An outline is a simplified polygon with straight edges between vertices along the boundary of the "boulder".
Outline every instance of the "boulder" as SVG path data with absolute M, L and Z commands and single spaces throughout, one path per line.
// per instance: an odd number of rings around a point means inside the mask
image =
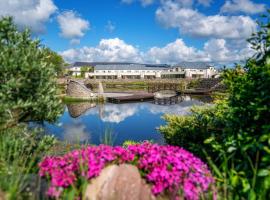
M 96 96 L 95 94 L 82 83 L 78 81 L 72 80 L 70 80 L 67 86 L 67 88 L 66 92 L 67 96 L 75 98 L 90 99 Z
M 85 198 L 87 200 L 146 200 L 154 200 L 158 199 L 151 193 L 151 187 L 142 179 L 138 170 L 135 166 L 127 164 L 123 164 L 121 165 L 113 165 L 109 166 L 102 170 L 100 174 L 97 178 L 93 179 L 86 189 Z

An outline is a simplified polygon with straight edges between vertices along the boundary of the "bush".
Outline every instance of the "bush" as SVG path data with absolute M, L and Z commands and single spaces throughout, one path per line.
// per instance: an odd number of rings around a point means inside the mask
M 8 126 L 19 122 L 33 120 L 41 120 L 54 121 L 58 115 L 62 112 L 61 103 L 57 96 L 57 88 L 55 79 L 56 75 L 55 70 L 55 66 L 48 59 L 48 51 L 42 46 L 38 40 L 32 40 L 29 30 L 18 32 L 16 27 L 13 23 L 12 18 L 7 17 L 0 19 L 0 78 L 0 126 Z
M 159 131 L 163 134 L 165 139 L 167 143 L 180 146 L 185 148 L 201 158 L 204 159 L 205 155 L 202 151 L 202 148 L 206 149 L 209 154 L 215 154 L 210 148 L 209 150 L 209 145 L 203 143 L 204 139 L 205 140 L 213 135 L 217 135 L 221 131 L 224 126 L 222 116 L 223 118 L 223 113 L 219 111 L 216 105 L 211 107 L 205 106 L 207 107 L 195 107 L 191 109 L 192 114 L 187 116 L 167 115 L 163 117 L 167 123 L 166 125 L 159 127 Z
M 220 194 L 221 198 L 237 199 L 268 199 L 270 192 L 270 107 L 270 19 L 267 24 L 260 24 L 261 28 L 258 33 L 252 35 L 252 38 L 248 40 L 257 52 L 253 58 L 248 59 L 244 67 L 238 65 L 233 69 L 228 69 L 223 72 L 223 79 L 228 88 L 228 99 L 218 102 L 214 109 L 194 110 L 191 116 L 183 117 L 164 117 L 168 122 L 167 126 L 161 127 L 161 131 L 169 143 L 180 145 L 187 145 L 191 151 L 199 152 L 205 152 L 208 161 L 216 175 L 220 188 Z

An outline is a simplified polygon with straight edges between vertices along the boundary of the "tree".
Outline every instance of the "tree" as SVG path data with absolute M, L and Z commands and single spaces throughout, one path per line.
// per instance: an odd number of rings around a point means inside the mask
M 41 44 L 39 40 L 32 40 L 29 30 L 19 32 L 13 22 L 12 17 L 5 17 L 0 20 L 0 103 L 0 126 L 23 121 L 36 120 L 41 120 L 54 121 L 56 118 L 62 111 L 61 103 L 59 99 L 56 95 L 56 82 L 55 71 L 56 67 L 54 62 L 48 62 L 48 55 Z
M 44 48 L 44 52 L 46 55 L 45 60 L 47 63 L 51 63 L 54 67 L 55 72 L 57 75 L 58 76 L 62 76 L 64 73 L 64 68 L 66 64 L 65 63 L 64 59 L 60 55 L 53 51 L 48 48 Z
M 94 68 L 90 66 L 91 67 L 87 66 L 82 66 L 80 70 L 81 72 L 81 77 L 85 77 L 85 73 L 88 72 L 93 72 L 94 70 Z

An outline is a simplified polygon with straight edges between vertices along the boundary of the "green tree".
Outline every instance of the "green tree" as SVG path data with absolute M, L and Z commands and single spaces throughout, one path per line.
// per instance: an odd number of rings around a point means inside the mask
M 52 64 L 52 65 L 54 68 L 55 72 L 57 75 L 58 76 L 62 76 L 64 73 L 64 68 L 66 65 L 65 61 L 64 60 L 60 55 L 53 51 L 48 48 L 47 48 L 42 49 L 44 50 L 44 54 L 46 54 L 45 59 L 46 62 Z
M 94 70 L 94 68 L 90 66 L 91 67 L 87 66 L 83 66 L 83 68 L 82 66 L 80 70 L 81 72 L 81 77 L 85 78 L 83 77 L 85 77 L 85 73 L 88 72 L 93 72 Z
M 12 18 L 8 17 L 5 17 L 0 20 L 0 101 L 0 126 L 23 121 L 34 120 L 41 120 L 54 121 L 56 118 L 62 111 L 61 103 L 56 94 L 55 64 L 52 62 L 48 62 L 48 55 L 38 40 L 32 40 L 29 30 L 27 30 L 20 32 L 14 24 Z

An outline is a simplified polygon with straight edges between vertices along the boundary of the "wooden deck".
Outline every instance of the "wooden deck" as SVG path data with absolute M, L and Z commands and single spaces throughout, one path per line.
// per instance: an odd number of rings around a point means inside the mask
M 112 103 L 120 103 L 131 102 L 146 101 L 153 100 L 154 98 L 154 94 L 152 93 L 145 93 L 141 94 L 136 94 L 128 96 L 111 97 L 108 97 L 107 100 Z

